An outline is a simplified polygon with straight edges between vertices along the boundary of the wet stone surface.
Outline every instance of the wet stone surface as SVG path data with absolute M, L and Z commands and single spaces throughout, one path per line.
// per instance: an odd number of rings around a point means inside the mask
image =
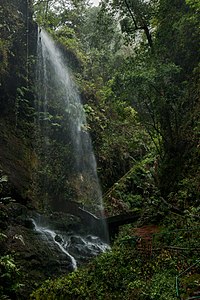
M 28 299 L 28 296 L 35 287 L 36 283 L 39 284 L 43 281 L 49 278 L 55 278 L 59 276 L 67 274 L 75 269 L 75 265 L 77 267 L 84 263 L 86 263 L 94 256 L 103 251 L 103 248 L 96 251 L 94 246 L 92 250 L 90 243 L 93 237 L 82 237 L 83 229 L 80 229 L 79 234 L 74 234 L 73 229 L 81 228 L 80 222 L 77 218 L 70 215 L 59 217 L 58 212 L 54 215 L 44 217 L 44 218 L 34 211 L 29 210 L 24 206 L 18 203 L 12 203 L 8 204 L 0 204 L 1 218 L 2 222 L 0 222 L 1 232 L 7 236 L 4 241 L 0 243 L 1 252 L 14 254 L 16 264 L 20 269 L 24 286 L 21 287 L 20 294 L 20 300 Z M 33 218 L 39 218 L 42 224 L 39 232 L 35 227 L 33 222 Z M 55 221 L 51 226 L 47 225 L 53 218 Z M 58 228 L 64 228 L 64 230 L 58 230 Z M 40 231 L 46 230 L 45 234 Z

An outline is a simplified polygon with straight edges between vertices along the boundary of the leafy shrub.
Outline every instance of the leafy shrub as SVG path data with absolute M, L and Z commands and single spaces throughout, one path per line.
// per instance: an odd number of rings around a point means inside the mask
M 0 259 L 0 299 L 9 299 L 15 297 L 15 296 L 21 285 L 19 282 L 20 275 L 20 271 L 18 267 L 16 265 L 13 257 L 14 256 L 6 254 L 8 255 L 1 256 Z
M 175 299 L 175 289 L 174 287 L 175 277 L 177 273 L 176 269 L 176 265 L 171 255 L 166 251 L 150 258 L 144 257 L 141 253 L 136 250 L 135 246 L 122 243 L 120 241 L 114 246 L 113 250 L 103 254 L 96 259 L 86 267 L 56 280 L 48 280 L 37 290 L 31 295 L 31 300 L 51 300 L 55 299 L 60 300 L 74 299 L 83 300 L 92 300 L 96 299 L 117 300 L 157 299 L 170 300 Z

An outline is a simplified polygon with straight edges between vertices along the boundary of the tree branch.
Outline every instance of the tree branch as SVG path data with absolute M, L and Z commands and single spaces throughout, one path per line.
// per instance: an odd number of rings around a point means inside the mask
M 138 26 L 136 20 L 128 3 L 127 0 L 124 0 L 125 4 L 132 19 L 135 27 L 135 30 L 144 30 L 145 34 L 147 38 L 148 43 L 151 49 L 153 49 L 153 43 L 151 34 L 149 29 L 145 21 L 143 20 L 142 19 L 143 26 Z
M 125 4 L 130 14 L 134 24 L 136 30 L 138 30 L 139 29 L 136 22 L 135 18 L 128 4 L 127 0 L 123 0 L 125 1 Z

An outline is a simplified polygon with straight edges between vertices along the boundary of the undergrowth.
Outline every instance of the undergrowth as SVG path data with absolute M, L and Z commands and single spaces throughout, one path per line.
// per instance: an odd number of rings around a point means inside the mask
M 108 251 L 97 258 L 86 267 L 80 269 L 64 277 L 54 280 L 48 280 L 37 290 L 33 292 L 30 298 L 32 300 L 51 300 L 55 299 L 60 300 L 75 299 L 82 300 L 107 299 L 105 300 L 119 299 L 126 300 L 141 299 L 145 300 L 149 299 L 170 300 L 176 299 L 175 279 L 181 270 L 187 267 L 186 258 L 182 253 L 175 253 L 170 250 L 162 250 L 152 253 L 138 250 L 136 245 L 126 243 L 119 239 L 113 247 L 112 251 Z

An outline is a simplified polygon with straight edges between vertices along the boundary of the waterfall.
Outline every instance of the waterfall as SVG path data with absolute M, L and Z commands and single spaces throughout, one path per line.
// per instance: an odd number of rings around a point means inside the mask
M 59 206 L 60 212 L 67 204 L 67 200 L 76 201 L 84 205 L 87 210 L 94 214 L 97 212 L 101 216 L 103 210 L 101 189 L 98 179 L 96 162 L 89 133 L 87 129 L 87 124 L 83 104 L 82 106 L 80 95 L 74 80 L 71 70 L 66 62 L 66 58 L 61 49 L 43 29 L 39 29 L 38 36 L 36 82 L 37 97 L 36 102 L 37 115 L 36 122 L 38 128 L 40 139 L 40 143 L 39 147 L 41 156 L 39 173 L 40 179 L 40 186 L 45 185 L 43 201 L 44 208 L 49 208 L 56 211 Z M 107 240 L 105 224 L 101 226 Z

